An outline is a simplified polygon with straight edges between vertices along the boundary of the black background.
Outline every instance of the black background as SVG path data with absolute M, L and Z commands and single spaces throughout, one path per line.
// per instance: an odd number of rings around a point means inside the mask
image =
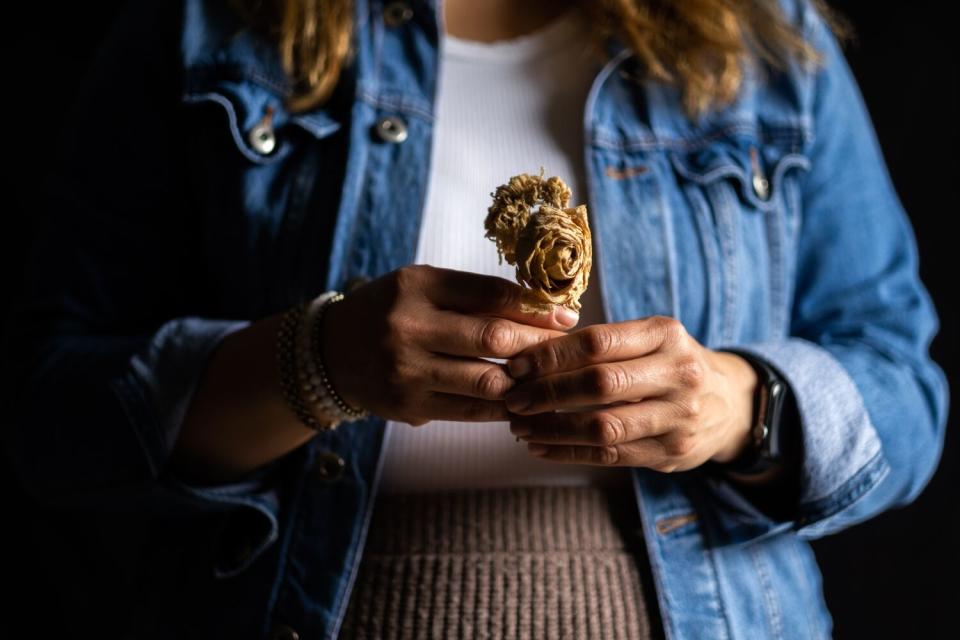
M 859 38 L 845 49 L 870 110 L 895 186 L 914 226 L 919 244 L 921 277 L 934 296 L 942 327 L 932 346 L 932 355 L 950 377 L 952 409 L 956 404 L 957 374 L 957 313 L 955 300 L 956 236 L 949 232 L 958 210 L 956 64 L 958 35 L 947 13 L 948 3 L 924 2 L 904 3 L 832 2 L 854 22 Z M 838 638 L 893 638 L 948 637 L 948 619 L 960 613 L 960 576 L 956 575 L 960 529 L 958 525 L 958 438 L 956 432 L 956 411 L 952 411 L 941 465 L 924 493 L 909 507 L 893 510 L 832 536 L 814 542 Z M 14 193 L 13 204 L 4 217 L 2 285 L 10 298 L 17 295 L 21 287 L 23 249 L 35 218 L 30 208 L 43 168 L 62 127 L 83 125 L 63 121 L 62 114 L 120 3 L 112 2 L 35 4 L 7 17 L 12 39 L 5 100 L 7 160 L 14 162 L 8 193 Z M 5 604 L 13 605 L 0 623 L 49 637 L 59 632 L 75 636 L 85 622 L 97 622 L 101 637 L 122 636 L 123 612 L 102 620 L 92 608 L 82 620 L 57 594 L 58 571 L 89 570 L 92 590 L 100 576 L 86 564 L 50 564 L 49 544 L 58 546 L 58 557 L 89 556 L 80 531 L 47 529 L 44 516 L 18 490 L 5 465 L 0 483 L 7 494 L 3 531 L 8 537 L 3 586 L 14 595 Z M 96 144 L 96 131 L 90 131 L 90 144 Z

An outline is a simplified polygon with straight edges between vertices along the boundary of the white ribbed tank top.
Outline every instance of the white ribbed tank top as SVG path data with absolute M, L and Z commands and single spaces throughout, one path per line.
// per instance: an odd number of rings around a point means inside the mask
M 583 107 L 598 66 L 588 49 L 587 28 L 575 6 L 534 32 L 512 39 L 486 43 L 464 40 L 443 33 L 440 39 L 440 62 L 430 177 L 415 262 L 497 276 L 515 282 L 515 267 L 499 260 L 494 242 L 484 237 L 484 221 L 494 188 L 520 173 L 538 174 L 542 164 L 545 177 L 560 176 L 572 189 L 571 207 L 586 203 L 591 217 L 596 215 L 586 201 L 583 129 Z M 435 420 L 416 427 L 400 421 L 388 421 L 380 491 L 390 493 L 529 485 L 575 485 L 623 482 L 626 468 L 552 462 L 529 455 L 525 441 L 516 442 L 507 422 L 463 422 Z M 606 322 L 601 300 L 598 248 L 595 234 L 593 266 L 577 327 Z

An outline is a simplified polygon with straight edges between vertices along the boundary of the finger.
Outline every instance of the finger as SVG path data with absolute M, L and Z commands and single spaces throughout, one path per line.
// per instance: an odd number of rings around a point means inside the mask
M 530 414 L 559 409 L 565 409 L 597 404 L 607 404 L 619 401 L 637 402 L 646 398 L 665 394 L 681 384 L 677 379 L 678 368 L 674 366 L 675 358 L 668 354 L 660 353 L 638 359 L 591 365 L 577 370 L 557 373 L 538 378 L 521 381 L 510 390 L 505 399 L 509 410 L 515 413 Z
M 576 325 L 579 318 L 577 313 L 560 305 L 554 305 L 551 313 L 524 312 L 520 309 L 524 289 L 518 284 L 500 277 L 441 267 L 431 267 L 431 286 L 424 292 L 428 299 L 439 308 L 469 314 L 498 316 L 520 323 L 552 329 L 568 329 Z
M 428 416 L 430 420 L 444 420 L 473 422 L 506 421 L 509 417 L 502 401 L 490 400 L 437 392 L 430 392 L 423 404 L 423 414 Z
M 641 466 L 656 469 L 664 468 L 668 463 L 669 456 L 663 444 L 655 438 L 649 438 L 622 444 L 603 446 L 569 445 L 547 445 L 539 443 L 528 443 L 527 448 L 530 454 L 540 458 L 556 462 L 610 466 Z
M 644 401 L 589 411 L 560 413 L 550 412 L 528 415 L 510 414 L 510 428 L 513 435 L 521 437 L 524 441 L 550 444 L 606 446 L 629 442 L 643 438 L 662 435 L 671 429 L 677 416 L 676 404 L 667 401 L 651 399 Z
M 562 335 L 560 331 L 521 324 L 508 319 L 496 317 L 479 317 L 452 311 L 437 310 L 431 320 L 419 328 L 423 337 L 421 345 L 429 351 L 457 356 L 507 358 L 537 343 Z
M 616 323 L 593 324 L 536 345 L 511 360 L 508 364 L 511 375 L 516 378 L 530 378 L 558 372 L 578 369 L 588 365 L 640 357 L 658 350 L 684 329 L 674 318 L 662 316 L 652 316 L 646 318 Z
M 485 399 L 502 401 L 505 394 L 516 382 L 507 372 L 504 365 L 471 358 L 438 354 L 430 354 L 427 361 L 422 367 L 426 388 L 433 391 Z

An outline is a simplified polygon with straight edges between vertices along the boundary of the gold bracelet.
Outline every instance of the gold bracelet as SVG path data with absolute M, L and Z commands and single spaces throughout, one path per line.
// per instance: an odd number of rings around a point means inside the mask
M 277 333 L 277 362 L 282 394 L 287 404 L 301 422 L 306 426 L 316 431 L 325 431 L 333 428 L 338 424 L 334 421 L 322 421 L 316 418 L 307 408 L 297 386 L 297 367 L 296 336 L 302 320 L 306 304 L 299 304 L 289 308 L 283 315 Z
M 322 344 L 322 332 L 325 313 L 329 306 L 343 299 L 345 294 L 339 292 L 328 292 L 317 300 L 317 312 L 311 327 L 313 337 L 311 355 L 316 374 L 335 406 L 335 411 L 340 419 L 346 421 L 355 421 L 366 417 L 370 414 L 367 410 L 353 407 L 346 402 L 335 389 L 333 385 L 323 359 Z

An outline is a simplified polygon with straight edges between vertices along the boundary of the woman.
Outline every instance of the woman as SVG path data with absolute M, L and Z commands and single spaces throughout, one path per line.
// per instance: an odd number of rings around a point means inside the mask
M 123 575 L 132 637 L 530 637 L 805 638 L 830 636 L 831 626 L 810 541 L 916 499 L 937 466 L 946 422 L 947 379 L 926 352 L 939 320 L 917 272 L 916 241 L 888 176 L 865 108 L 822 5 L 806 2 L 699 2 L 507 3 L 237 2 L 132 3 L 115 27 L 82 90 L 71 130 L 45 196 L 48 215 L 30 265 L 32 296 L 14 320 L 9 356 L 18 371 L 9 451 L 26 488 L 47 504 L 99 515 Z M 597 257 L 580 318 L 523 313 L 509 267 L 493 263 L 481 226 L 489 191 L 510 176 L 544 165 L 572 183 L 575 201 L 588 203 Z M 789 391 L 781 418 L 768 422 L 776 451 L 759 454 L 752 436 L 769 372 Z M 337 406 L 333 428 L 293 384 L 312 345 L 329 378 L 310 391 Z M 301 324 L 289 310 L 314 301 Z

